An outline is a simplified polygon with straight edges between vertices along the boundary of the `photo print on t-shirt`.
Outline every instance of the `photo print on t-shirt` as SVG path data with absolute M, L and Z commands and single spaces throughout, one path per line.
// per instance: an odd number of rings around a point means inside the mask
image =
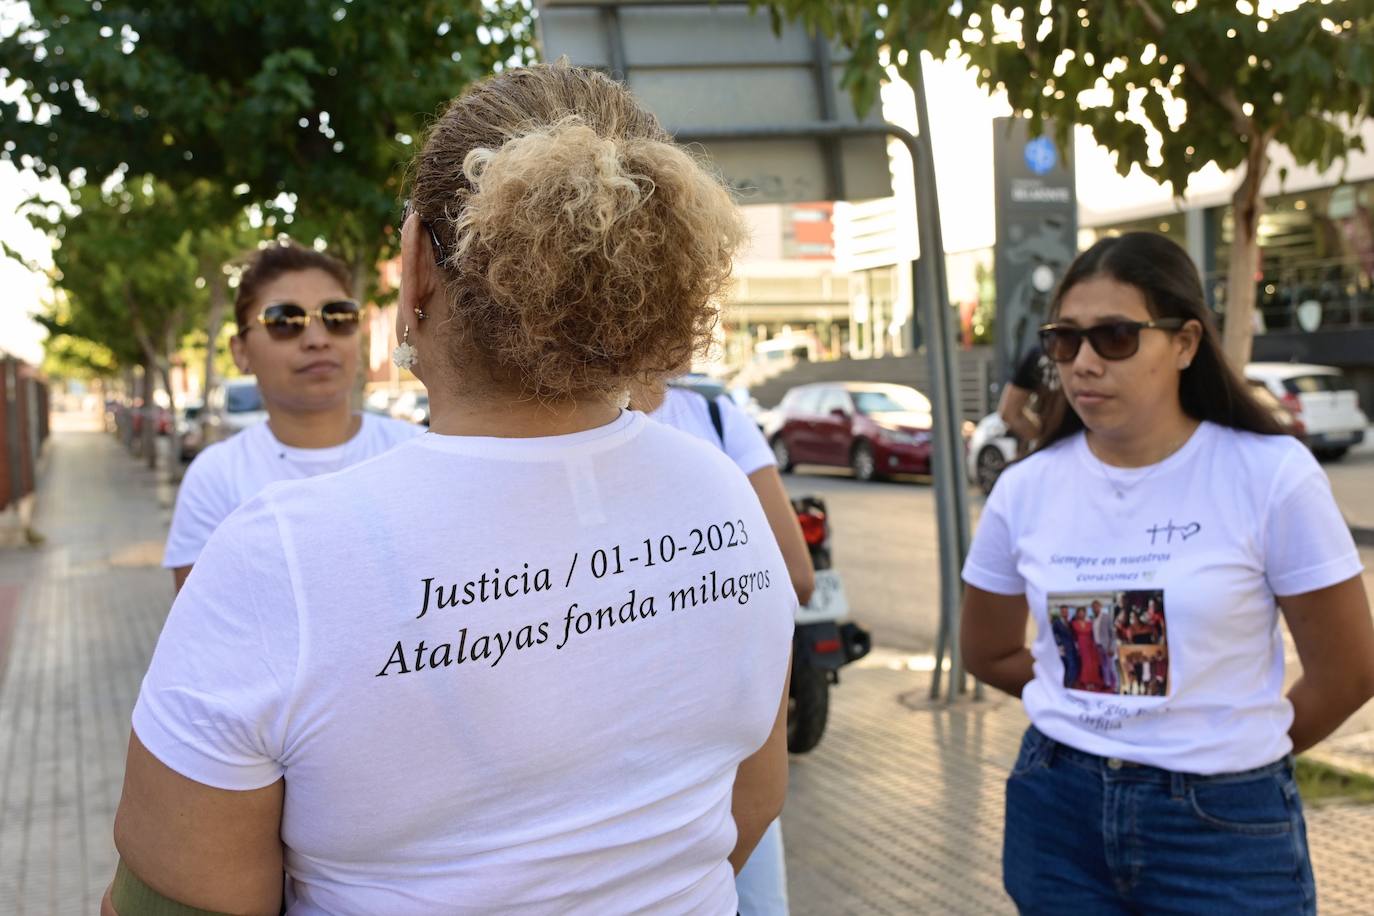
M 1050 593 L 1047 597 L 1049 618 L 1053 635 L 1063 666 L 1065 688 L 1110 695 L 1162 697 L 1168 694 L 1168 653 L 1164 590 L 1135 590 Z

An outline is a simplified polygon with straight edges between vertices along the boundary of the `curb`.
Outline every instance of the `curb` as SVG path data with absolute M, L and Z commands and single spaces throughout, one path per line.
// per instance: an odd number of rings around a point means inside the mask
M 1325 749 L 1320 744 L 1316 747 L 1310 748 L 1299 756 L 1304 757 L 1330 767 L 1374 779 L 1374 768 L 1367 759 L 1358 756 Z M 1331 799 L 1333 803 L 1340 799 Z

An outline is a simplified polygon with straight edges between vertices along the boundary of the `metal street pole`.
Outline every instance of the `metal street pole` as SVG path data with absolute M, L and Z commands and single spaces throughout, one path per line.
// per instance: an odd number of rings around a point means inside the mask
M 932 374 L 946 380 L 945 395 L 936 405 L 936 429 L 943 427 L 946 433 L 937 439 L 935 456 L 937 480 L 948 484 L 935 490 L 940 535 L 941 629 L 940 643 L 948 645 L 950 656 L 948 699 L 952 700 L 965 690 L 959 631 L 962 565 L 970 544 L 967 493 L 962 471 L 963 444 L 961 430 L 962 416 L 958 400 L 958 380 L 954 326 L 950 308 L 929 117 L 922 68 L 919 64 L 914 69 L 914 89 L 919 135 L 924 154 L 913 162 L 918 204 L 918 232 L 922 258 L 929 266 L 921 272 L 924 280 L 923 299 L 931 304 L 934 317 L 927 330 L 939 345 L 930 347 Z M 932 685 L 932 699 L 938 695 L 939 667 L 944 653 L 937 655 Z
M 938 698 L 945 654 L 951 656 L 949 700 L 955 699 L 964 681 L 957 642 L 961 568 L 969 544 L 967 490 L 963 477 L 961 418 L 958 401 L 957 353 L 950 310 L 935 178 L 923 85 L 916 85 L 919 137 L 891 123 L 850 125 L 824 122 L 732 129 L 708 128 L 678 130 L 678 142 L 716 142 L 885 135 L 901 141 L 912 156 L 920 259 L 914 266 L 913 294 L 919 305 L 922 322 L 926 328 L 933 414 L 933 472 L 937 512 L 940 582 L 940 629 L 930 696 Z

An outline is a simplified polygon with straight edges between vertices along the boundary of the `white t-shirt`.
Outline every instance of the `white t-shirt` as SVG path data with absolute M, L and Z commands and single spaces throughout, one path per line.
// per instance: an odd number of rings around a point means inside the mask
M 1007 468 L 987 501 L 963 574 L 965 581 L 988 592 L 1025 595 L 1038 627 L 1033 649 L 1035 678 L 1023 690 L 1024 707 L 1035 726 L 1054 739 L 1089 753 L 1198 774 L 1242 771 L 1270 763 L 1290 751 L 1291 705 L 1283 695 L 1284 655 L 1276 597 L 1303 594 L 1359 575 L 1360 558 L 1320 467 L 1305 447 L 1291 437 L 1256 435 L 1204 422 L 1184 447 L 1158 465 L 1135 469 L 1103 467 L 1080 433 Z
M 282 824 L 292 914 L 734 914 L 736 901 L 729 855 L 737 838 L 730 805 L 736 769 L 767 738 L 781 701 L 796 601 L 779 551 L 748 481 L 720 451 L 629 411 L 605 427 L 556 438 L 504 439 L 427 435 L 339 473 L 268 487 L 216 530 L 169 614 L 132 718 L 143 744 L 172 769 L 205 785 L 246 791 L 286 778 Z
M 237 508 L 269 484 L 278 481 L 300 479 L 336 471 L 372 457 L 424 432 L 421 426 L 364 412 L 359 431 L 344 444 L 328 448 L 310 449 L 290 447 L 278 441 L 265 421 L 205 449 L 190 465 L 179 488 L 162 565 L 170 569 L 193 565 L 215 529 Z
M 662 405 L 648 416 L 654 420 L 691 434 L 724 451 L 746 475 L 777 463 L 771 449 L 753 420 L 726 396 L 715 399 L 720 411 L 723 435 L 718 436 L 710 416 L 708 401 L 705 397 L 693 391 L 669 386 Z

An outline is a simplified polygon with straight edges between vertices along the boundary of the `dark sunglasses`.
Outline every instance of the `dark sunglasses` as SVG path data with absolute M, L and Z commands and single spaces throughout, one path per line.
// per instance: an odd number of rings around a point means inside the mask
M 264 308 L 257 317 L 257 321 L 263 326 L 270 337 L 275 340 L 287 340 L 295 338 L 305 331 L 313 316 L 319 316 L 326 330 L 337 336 L 347 336 L 356 332 L 360 324 L 361 310 L 358 303 L 350 300 L 340 300 L 326 303 L 316 310 L 309 311 L 298 304 L 289 302 L 271 304 Z M 246 327 L 244 333 L 250 328 Z
M 1139 351 L 1140 333 L 1144 329 L 1178 330 L 1187 322 L 1184 318 L 1169 318 L 1143 322 L 1131 321 L 1112 321 L 1084 328 L 1056 323 L 1046 324 L 1039 329 L 1039 338 L 1045 354 L 1054 362 L 1066 363 L 1075 360 L 1085 337 L 1100 357 L 1107 360 L 1123 360 L 1133 356 Z
M 447 251 L 440 241 L 430 222 L 413 207 L 408 199 L 403 202 L 401 221 L 401 227 L 412 213 L 416 215 L 422 227 L 426 232 L 430 240 L 437 265 L 443 267 L 448 258 Z

